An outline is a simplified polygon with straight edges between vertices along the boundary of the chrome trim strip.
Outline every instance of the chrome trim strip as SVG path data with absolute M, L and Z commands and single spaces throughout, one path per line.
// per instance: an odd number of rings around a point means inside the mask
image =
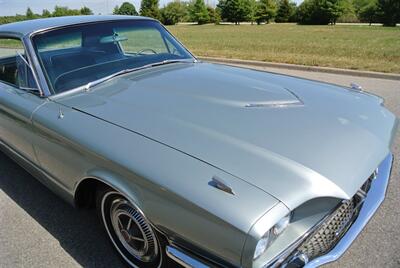
M 180 250 L 179 251 L 176 247 L 170 246 L 166 246 L 166 252 L 167 256 L 179 264 L 186 268 L 208 268 L 210 267 L 206 265 L 193 257 L 190 256 Z
M 390 176 L 393 159 L 393 155 L 389 154 L 378 167 L 379 172 L 376 179 L 372 181 L 372 184 L 367 196 L 357 218 L 343 237 L 333 249 L 326 254 L 314 259 L 305 265 L 304 267 L 309 268 L 316 267 L 335 261 L 340 258 L 358 236 L 384 200 Z
M 36 83 L 38 87 L 41 92 L 41 97 L 47 97 L 51 95 L 51 93 L 49 90 L 47 82 L 42 69 L 40 65 L 36 54 L 30 39 L 25 36 L 22 39 L 23 45 L 24 43 L 25 48 L 33 73 Z

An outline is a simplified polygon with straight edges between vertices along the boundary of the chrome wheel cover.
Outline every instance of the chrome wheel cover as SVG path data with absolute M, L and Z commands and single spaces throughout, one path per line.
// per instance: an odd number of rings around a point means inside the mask
M 141 265 L 138 266 L 134 264 L 137 262 L 155 267 L 159 267 L 161 265 L 162 261 L 158 243 L 156 236 L 150 225 L 141 211 L 118 192 L 109 192 L 102 197 L 101 206 L 102 217 L 108 234 L 117 250 L 128 263 L 134 267 L 141 267 Z M 159 261 L 158 265 L 154 263 L 155 261 Z M 131 260 L 132 256 L 136 261 Z
M 158 253 L 158 248 L 156 245 L 155 235 L 141 214 L 129 204 L 128 200 L 122 199 L 117 199 L 112 202 L 110 210 L 110 216 L 113 228 L 121 243 L 127 251 L 141 261 L 148 262 L 152 260 Z

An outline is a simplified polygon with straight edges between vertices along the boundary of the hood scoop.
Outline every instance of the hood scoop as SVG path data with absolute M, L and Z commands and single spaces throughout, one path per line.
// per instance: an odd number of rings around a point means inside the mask
M 292 106 L 304 106 L 304 104 L 300 98 L 290 90 L 286 88 L 284 89 L 294 98 L 290 99 L 276 100 L 257 102 L 253 102 L 249 103 L 244 106 L 246 108 L 284 108 Z
M 277 101 L 265 102 L 261 102 L 249 103 L 245 105 L 245 108 L 283 108 L 291 106 L 303 106 L 303 103 L 300 101 L 293 100 L 295 101 Z
M 224 96 L 218 95 L 218 92 L 209 95 L 207 94 L 201 94 L 193 96 L 195 98 L 206 102 L 207 103 L 217 104 L 219 106 L 229 106 L 239 108 L 282 108 L 299 107 L 304 106 L 304 102 L 295 94 L 290 90 L 286 88 L 280 88 L 276 86 L 269 86 L 275 90 L 268 93 L 265 93 L 266 90 L 261 91 L 260 88 L 250 87 L 244 87 L 240 95 L 236 96 L 230 92 L 226 92 Z

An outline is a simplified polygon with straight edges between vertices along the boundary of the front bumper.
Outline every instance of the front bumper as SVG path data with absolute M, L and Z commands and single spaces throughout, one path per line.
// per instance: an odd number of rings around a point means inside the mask
M 349 247 L 366 225 L 384 200 L 390 176 L 393 159 L 392 154 L 389 154 L 379 166 L 377 177 L 372 182 L 371 187 L 367 195 L 356 219 L 349 228 L 338 243 L 328 252 L 323 255 L 309 261 L 303 259 L 303 263 L 296 262 L 295 266 L 299 267 L 303 266 L 307 268 L 317 267 L 339 259 Z M 200 261 L 200 260 L 189 253 L 172 246 L 167 246 L 167 255 L 184 267 L 191 267 L 200 268 L 211 267 L 211 266 Z M 292 251 L 288 250 L 289 254 L 284 257 L 285 258 L 299 246 L 307 237 L 306 235 L 296 243 L 289 247 Z M 280 261 L 278 259 L 270 265 L 276 267 L 276 263 Z M 289 262 L 288 266 L 291 266 Z

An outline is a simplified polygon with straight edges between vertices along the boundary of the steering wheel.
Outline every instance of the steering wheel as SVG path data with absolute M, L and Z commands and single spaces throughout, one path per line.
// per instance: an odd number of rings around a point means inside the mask
M 147 52 L 145 51 L 152 52 L 154 54 L 158 54 L 156 51 L 150 48 L 146 48 L 141 50 L 135 53 L 138 55 L 143 54 L 143 52 Z

